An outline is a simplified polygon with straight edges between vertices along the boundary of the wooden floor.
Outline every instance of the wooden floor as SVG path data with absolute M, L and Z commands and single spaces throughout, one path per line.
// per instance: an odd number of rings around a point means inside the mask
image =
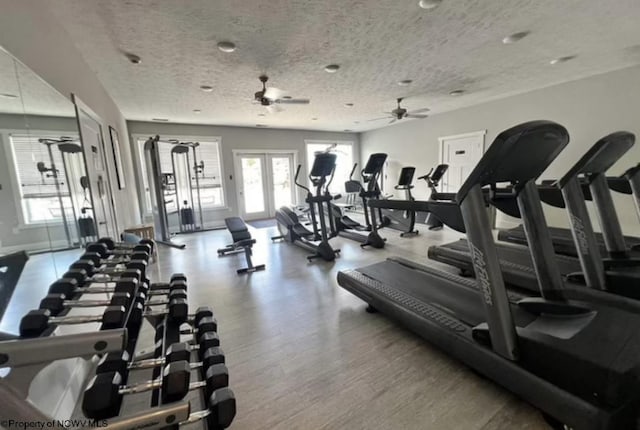
M 245 263 L 242 255 L 217 258 L 216 249 L 228 243 L 229 235 L 223 230 L 181 236 L 175 240 L 187 244 L 186 250 L 160 247 L 158 262 L 151 275 L 154 280 L 167 279 L 172 272 L 183 271 L 189 278 L 189 301 L 192 306 L 211 305 L 217 313 L 220 334 L 231 376 L 231 386 L 237 396 L 238 414 L 231 429 L 411 429 L 448 430 L 547 429 L 539 413 L 489 381 L 482 378 L 383 315 L 366 313 L 364 303 L 338 286 L 335 277 L 339 270 L 376 262 L 390 255 L 400 255 L 425 263 L 428 245 L 458 238 L 452 233 L 426 232 L 417 237 L 401 239 L 395 231 L 384 232 L 389 241 L 385 250 L 361 250 L 357 243 L 339 238 L 333 240 L 334 246 L 342 248 L 342 256 L 334 263 L 307 263 L 304 250 L 284 243 L 272 244 L 269 238 L 276 230 L 265 228 L 251 230 L 257 240 L 254 255 L 255 263 L 266 263 L 267 271 L 241 276 L 234 271 Z M 55 263 L 60 274 L 75 256 L 74 252 L 32 257 L 0 329 L 14 332 L 20 315 L 37 304 L 48 284 L 37 280 L 55 278 Z

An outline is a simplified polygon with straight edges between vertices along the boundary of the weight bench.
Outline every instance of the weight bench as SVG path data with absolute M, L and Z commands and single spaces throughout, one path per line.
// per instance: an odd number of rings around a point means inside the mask
M 233 243 L 226 246 L 226 247 L 217 250 L 219 257 L 244 252 L 247 263 L 247 267 L 236 270 L 238 274 L 252 273 L 253 272 L 266 269 L 264 264 L 254 266 L 251 258 L 252 254 L 252 246 L 257 242 L 252 237 L 244 221 L 239 217 L 227 217 L 225 221 L 226 226 L 232 236 Z

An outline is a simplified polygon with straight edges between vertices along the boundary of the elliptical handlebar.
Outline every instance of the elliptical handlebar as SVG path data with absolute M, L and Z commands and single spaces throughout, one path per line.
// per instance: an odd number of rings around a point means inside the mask
M 432 173 L 434 169 L 432 167 L 429 172 L 426 174 L 417 178 L 419 180 L 426 180 L 430 179 Z
M 298 180 L 299 175 L 301 168 L 301 164 L 298 164 L 295 175 L 294 180 L 295 185 L 305 190 L 309 194 L 311 194 L 311 190 L 307 187 L 299 183 Z
M 349 180 L 350 180 L 354 179 L 352 178 L 355 171 L 357 167 L 358 163 L 354 163 L 354 164 L 349 176 Z
M 335 172 L 335 166 L 334 166 L 331 172 L 331 174 L 328 181 L 326 183 L 324 189 L 325 187 L 325 193 L 328 194 L 329 192 L 329 188 L 334 178 Z

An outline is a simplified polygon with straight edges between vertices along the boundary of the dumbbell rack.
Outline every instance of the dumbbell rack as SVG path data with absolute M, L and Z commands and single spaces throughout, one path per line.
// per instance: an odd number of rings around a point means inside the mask
M 100 354 L 125 350 L 129 352 L 133 360 L 163 357 L 168 346 L 186 339 L 180 337 L 185 324 L 174 323 L 166 316 L 159 318 L 145 318 L 139 329 L 131 331 L 128 337 L 126 329 L 106 330 L 100 331 L 98 324 L 86 324 L 79 333 L 76 326 L 51 326 L 41 337 L 0 342 L 0 368 L 10 368 L 8 375 L 0 378 L 0 397 L 2 404 L 0 411 L 0 420 L 33 421 L 54 422 L 46 428 L 62 428 L 51 418 L 86 420 L 81 407 L 83 390 L 95 373 Z M 175 424 L 197 417 L 197 413 L 189 416 L 189 412 L 207 410 L 207 402 L 202 390 L 193 390 L 182 400 L 165 405 L 160 404 L 160 389 L 129 395 L 124 398 L 118 416 L 107 420 L 108 427 L 114 429 L 139 427 L 147 429 L 177 427 Z M 161 367 L 137 370 L 129 373 L 125 384 L 130 385 L 156 379 L 161 375 Z M 63 404 L 54 410 L 62 413 L 48 414 L 49 408 L 39 408 L 43 395 L 38 400 L 37 392 L 45 393 L 49 398 Z M 72 375 L 64 391 L 57 390 L 50 383 L 56 374 L 64 376 Z M 206 421 L 194 421 L 179 427 L 183 429 L 207 429 Z M 191 372 L 191 380 L 195 382 L 203 379 L 197 368 Z M 70 308 L 58 315 L 72 315 L 77 309 Z M 196 351 L 191 351 L 191 362 L 199 361 Z M 64 408 L 64 403 L 69 403 L 69 399 L 73 399 L 73 407 Z M 158 338 L 162 339 L 160 345 L 152 341 Z M 86 314 L 86 308 L 79 308 L 81 314 Z M 132 306 L 127 312 L 127 323 L 131 312 Z M 90 300 L 95 300 L 97 296 L 92 294 Z

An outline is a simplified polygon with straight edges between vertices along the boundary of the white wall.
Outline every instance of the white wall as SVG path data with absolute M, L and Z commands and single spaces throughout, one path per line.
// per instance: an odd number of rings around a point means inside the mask
M 422 175 L 439 162 L 439 150 L 438 137 L 482 130 L 487 130 L 484 144 L 489 145 L 500 131 L 522 122 L 540 119 L 556 121 L 567 128 L 571 137 L 571 143 L 544 174 L 543 179 L 559 178 L 600 138 L 614 131 L 625 130 L 635 133 L 640 140 L 640 66 L 625 69 L 550 87 L 455 111 L 435 115 L 423 120 L 409 121 L 361 134 L 361 160 L 365 161 L 370 154 L 376 152 L 388 152 L 391 166 L 417 166 L 416 176 Z M 640 225 L 631 197 L 613 193 L 620 220 L 626 234 L 640 235 Z M 617 175 L 640 161 L 640 142 L 610 170 L 610 175 Z M 548 223 L 555 226 L 568 227 L 566 211 L 545 206 Z M 415 194 L 419 199 L 428 197 L 426 185 L 416 183 Z M 391 185 L 398 179 L 390 172 L 387 184 Z M 594 225 L 598 230 L 597 218 L 593 216 Z
M 233 159 L 233 150 L 290 150 L 298 152 L 298 163 L 302 164 L 301 176 L 306 176 L 307 167 L 306 163 L 305 140 L 338 140 L 354 142 L 354 160 L 359 159 L 359 139 L 356 133 L 339 133 L 314 131 L 274 129 L 198 125 L 146 122 L 128 122 L 128 128 L 131 135 L 131 143 L 135 144 L 135 136 L 141 135 L 147 137 L 157 135 L 164 136 L 196 136 L 201 137 L 216 136 L 221 138 L 221 155 L 225 179 L 224 184 L 226 199 L 228 210 L 217 210 L 206 215 L 205 223 L 217 224 L 226 217 L 238 214 L 238 210 Z
M 126 184 L 135 183 L 127 130 L 125 120 L 119 109 L 104 88 L 94 72 L 84 60 L 68 34 L 58 23 L 45 4 L 37 0 L 0 0 L 0 45 L 68 99 L 73 92 L 99 116 L 103 124 L 103 134 L 108 150 L 106 156 L 110 171 L 118 218 L 121 228 L 140 223 L 137 195 L 135 187 L 128 185 L 125 190 L 118 190 L 115 178 L 115 171 L 108 130 L 108 124 L 116 129 L 120 137 L 121 151 Z

